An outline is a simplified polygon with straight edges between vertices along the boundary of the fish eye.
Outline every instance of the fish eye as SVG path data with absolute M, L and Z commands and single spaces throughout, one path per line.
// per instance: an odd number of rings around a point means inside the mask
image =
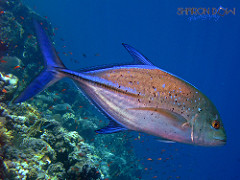
M 213 128 L 218 129 L 220 128 L 220 122 L 218 120 L 214 120 L 213 122 L 212 120 L 212 126 Z

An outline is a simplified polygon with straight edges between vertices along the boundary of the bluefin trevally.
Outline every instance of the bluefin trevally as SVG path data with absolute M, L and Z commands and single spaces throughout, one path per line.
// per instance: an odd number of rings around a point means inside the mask
M 77 72 L 67 69 L 58 56 L 51 42 L 42 28 L 37 22 L 35 22 L 36 32 L 39 44 L 44 58 L 45 68 L 26 88 L 15 100 L 16 104 L 27 100 L 64 77 L 68 77 L 74 80 L 74 81 L 89 100 L 104 114 L 109 118 L 109 125 L 95 132 L 102 134 L 111 133 L 127 130 L 132 130 L 146 133 L 167 140 L 184 143 L 205 146 L 211 146 L 224 145 L 226 142 L 226 134 L 219 113 L 213 103 L 198 89 L 186 81 L 155 66 L 144 56 L 132 47 L 126 44 L 122 44 L 128 51 L 137 63 L 133 65 L 122 65 L 99 69 L 95 69 L 87 71 Z

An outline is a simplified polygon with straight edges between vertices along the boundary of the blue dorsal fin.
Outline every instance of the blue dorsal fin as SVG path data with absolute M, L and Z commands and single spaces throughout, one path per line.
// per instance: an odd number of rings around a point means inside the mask
M 123 131 L 128 129 L 124 127 L 116 122 L 112 120 L 110 120 L 110 123 L 105 127 L 95 131 L 96 133 L 103 134 L 109 134 L 118 132 Z
M 122 44 L 127 50 L 133 58 L 135 62 L 136 61 L 138 64 L 149 65 L 153 65 L 148 59 L 134 48 L 127 44 L 123 43 Z

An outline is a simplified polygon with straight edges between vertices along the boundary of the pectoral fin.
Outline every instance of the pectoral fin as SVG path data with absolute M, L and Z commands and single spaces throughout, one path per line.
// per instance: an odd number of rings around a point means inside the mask
M 187 125 L 188 123 L 188 122 L 184 117 L 177 113 L 166 109 L 161 108 L 147 107 L 141 107 L 137 108 L 129 108 L 129 110 L 133 110 L 150 111 L 155 112 L 161 114 L 161 116 L 165 117 L 167 119 L 173 123 L 173 124 L 178 125 L 183 127 Z

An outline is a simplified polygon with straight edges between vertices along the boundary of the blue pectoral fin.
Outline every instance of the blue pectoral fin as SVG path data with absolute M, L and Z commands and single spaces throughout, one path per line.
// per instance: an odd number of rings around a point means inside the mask
M 96 133 L 103 134 L 109 134 L 118 132 L 126 130 L 128 130 L 128 129 L 119 124 L 112 120 L 110 120 L 110 123 L 105 127 L 95 131 Z
M 39 74 L 27 87 L 13 102 L 15 103 L 19 103 L 25 101 L 29 99 L 40 92 L 45 89 L 52 84 L 59 80 L 60 79 L 56 77 L 56 73 L 53 71 L 49 71 L 45 70 Z
M 123 43 L 122 44 L 127 50 L 136 62 L 138 64 L 148 65 L 152 65 L 153 67 L 153 64 L 143 55 L 134 48 L 127 44 Z

